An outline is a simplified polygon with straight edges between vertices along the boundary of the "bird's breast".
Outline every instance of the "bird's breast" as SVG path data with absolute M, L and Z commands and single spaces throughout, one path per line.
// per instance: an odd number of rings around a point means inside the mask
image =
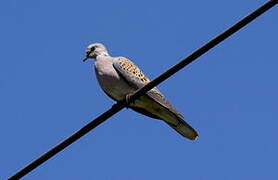
M 112 60 L 106 59 L 105 58 L 103 59 L 97 60 L 95 63 L 95 71 L 97 79 L 102 89 L 110 96 L 117 100 L 121 100 L 129 93 L 133 92 L 135 90 L 132 88 L 122 79 L 114 68 L 112 62 Z

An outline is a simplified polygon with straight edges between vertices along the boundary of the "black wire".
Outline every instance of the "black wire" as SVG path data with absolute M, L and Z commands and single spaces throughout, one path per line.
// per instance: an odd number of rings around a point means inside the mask
M 273 7 L 278 3 L 278 0 L 270 0 L 262 6 L 222 33 L 197 50 L 187 57 L 171 68 L 152 81 L 142 88 L 138 90 L 130 97 L 130 102 L 138 98 L 143 95 L 148 91 L 162 82 L 186 66 L 205 53 L 230 36 L 249 23 L 268 10 Z M 113 105 L 109 110 L 105 112 L 82 128 L 50 150 L 32 162 L 9 178 L 7 180 L 16 180 L 24 176 L 36 168 L 55 155 L 80 138 L 96 127 L 115 114 L 127 106 L 124 101 L 120 101 Z

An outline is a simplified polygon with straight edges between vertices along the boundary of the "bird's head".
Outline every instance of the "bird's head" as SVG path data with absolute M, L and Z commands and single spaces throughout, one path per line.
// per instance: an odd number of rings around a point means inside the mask
M 94 59 L 99 55 L 109 56 L 108 52 L 106 48 L 103 44 L 99 43 L 93 43 L 95 44 L 91 44 L 87 47 L 86 51 L 86 55 L 84 59 L 82 60 L 85 61 L 88 59 Z

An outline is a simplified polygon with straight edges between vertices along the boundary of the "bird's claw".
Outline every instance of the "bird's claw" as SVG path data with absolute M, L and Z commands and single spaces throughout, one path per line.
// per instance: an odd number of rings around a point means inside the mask
M 125 103 L 127 104 L 127 108 L 129 104 L 133 102 L 133 100 L 131 100 L 131 96 L 134 94 L 130 93 L 126 95 L 125 98 Z

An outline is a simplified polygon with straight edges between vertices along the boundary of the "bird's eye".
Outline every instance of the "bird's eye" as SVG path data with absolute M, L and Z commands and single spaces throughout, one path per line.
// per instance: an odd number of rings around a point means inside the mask
M 95 49 L 95 47 L 92 47 L 91 50 L 92 53 Z

